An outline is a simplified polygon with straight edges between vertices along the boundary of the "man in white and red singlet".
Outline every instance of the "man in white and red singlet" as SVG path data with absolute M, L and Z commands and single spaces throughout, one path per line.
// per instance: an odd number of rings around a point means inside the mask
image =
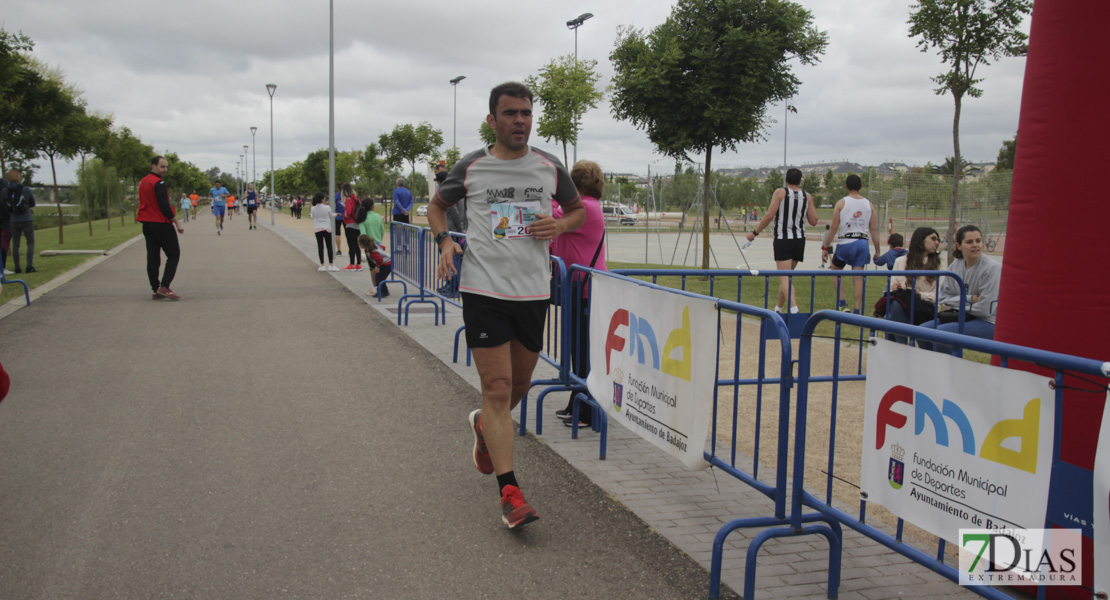
M 849 265 L 855 270 L 861 270 L 874 259 L 878 258 L 881 254 L 880 242 L 877 234 L 877 215 L 870 201 L 859 193 L 862 186 L 861 177 L 852 173 L 846 180 L 847 196 L 838 201 L 833 210 L 833 219 L 822 245 L 822 263 L 828 258 L 831 233 L 835 232 L 838 238 L 835 254 L 832 258 L 832 269 L 840 270 Z M 852 278 L 854 299 L 852 312 L 859 314 L 862 303 L 863 277 L 856 276 Z M 838 285 L 838 309 L 848 310 L 845 301 L 841 300 Z M 874 245 L 875 250 L 873 258 L 869 253 L 869 239 Z

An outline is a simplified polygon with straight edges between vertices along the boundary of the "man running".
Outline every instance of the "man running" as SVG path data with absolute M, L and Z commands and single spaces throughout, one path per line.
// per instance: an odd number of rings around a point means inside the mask
M 249 230 L 257 229 L 256 228 L 257 221 L 258 197 L 253 184 L 249 182 L 246 197 L 246 203 L 248 216 Z
M 835 232 L 838 240 L 832 260 L 832 269 L 840 270 L 849 265 L 855 270 L 861 270 L 874 259 L 881 255 L 880 244 L 877 233 L 877 216 L 870 201 L 859 193 L 862 186 L 861 177 L 852 173 L 846 180 L 847 196 L 838 201 L 833 210 L 833 217 L 830 228 L 826 233 L 822 246 L 822 263 L 828 258 L 831 233 Z M 862 303 L 863 277 L 856 276 L 852 278 L 854 300 L 852 312 L 859 315 Z M 847 311 L 846 301 L 841 300 L 841 291 L 838 285 L 838 308 Z M 874 257 L 869 255 L 869 238 L 874 244 Z
M 219 235 L 223 228 L 224 217 L 226 213 L 226 197 L 231 193 L 223 186 L 219 180 L 216 180 L 213 188 L 210 189 L 210 194 L 212 198 L 212 210 L 215 218 L 217 234 Z
M 803 219 L 812 226 L 818 225 L 818 218 L 813 200 L 801 189 L 802 173 L 799 169 L 791 168 L 786 173 L 786 187 L 777 189 L 773 194 L 767 213 L 747 236 L 749 243 L 774 220 L 774 235 L 773 248 L 776 267 L 779 271 L 794 270 L 799 262 L 803 261 L 806 242 L 805 226 Z M 794 289 L 790 282 L 791 277 L 781 276 L 778 300 L 775 309 L 779 313 L 787 300 L 790 313 L 797 313 L 798 309 Z
M 560 234 L 578 229 L 584 221 L 585 211 L 570 175 L 555 156 L 528 146 L 533 116 L 531 91 L 521 83 L 507 82 L 492 89 L 486 123 L 496 132 L 495 144 L 471 153 L 458 162 L 440 187 L 427 213 L 441 253 L 437 273 L 442 279 L 458 276 L 453 257 L 463 250 L 448 234 L 445 211 L 465 199 L 469 246 L 463 257 L 460 286 L 466 335 L 481 382 L 482 408 L 470 413 L 469 422 L 475 441 L 472 457 L 480 473 L 496 475 L 500 491 L 503 522 L 511 528 L 539 519 L 536 510 L 525 501 L 515 477 L 513 462 L 514 428 L 510 412 L 528 391 L 541 346 L 550 289 L 550 265 L 548 242 Z M 549 213 L 552 199 L 564 207 L 564 216 L 556 219 Z

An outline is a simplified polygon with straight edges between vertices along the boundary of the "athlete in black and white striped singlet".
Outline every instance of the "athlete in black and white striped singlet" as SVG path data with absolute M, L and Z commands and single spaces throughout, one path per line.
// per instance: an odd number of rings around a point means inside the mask
M 773 219 L 772 226 L 774 233 L 775 239 L 805 239 L 805 226 L 804 221 L 806 217 L 807 204 L 813 200 L 802 190 L 788 187 L 784 189 L 785 194 Z

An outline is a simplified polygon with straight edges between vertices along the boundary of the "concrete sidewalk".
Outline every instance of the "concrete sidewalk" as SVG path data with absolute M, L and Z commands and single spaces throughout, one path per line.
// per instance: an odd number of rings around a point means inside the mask
M 343 285 L 345 273 L 317 273 L 314 262 L 266 228 L 248 232 L 245 217 L 236 217 L 218 237 L 207 214 L 182 235 L 183 261 L 173 287 L 182 301 L 150 300 L 143 243 L 131 244 L 0 321 L 3 363 L 13 379 L 11 392 L 0 410 L 0 599 L 184 598 L 366 598 L 697 598 L 705 596 L 708 573 L 534 437 L 517 440 L 517 470 L 528 498 L 543 518 L 516 532 L 501 525 L 496 481 L 474 471 L 466 414 L 480 403 L 475 389 Z

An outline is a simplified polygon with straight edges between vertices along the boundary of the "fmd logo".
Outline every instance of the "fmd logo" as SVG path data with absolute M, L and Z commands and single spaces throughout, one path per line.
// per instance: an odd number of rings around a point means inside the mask
M 612 314 L 605 342 L 606 374 L 610 372 L 612 353 L 627 350 L 629 356 L 635 356 L 638 363 L 686 381 L 692 381 L 692 353 L 693 349 L 689 307 L 683 307 L 680 327 L 672 330 L 667 336 L 662 353 L 660 353 L 654 328 L 646 317 L 639 317 L 626 309 L 618 309 Z M 622 326 L 627 328 L 627 337 L 623 337 L 617 332 Z M 670 357 L 675 350 L 681 350 L 681 358 L 675 359 Z
M 1040 423 L 1041 398 L 1033 398 L 1024 406 L 1022 418 L 1004 419 L 997 422 L 983 435 L 981 445 L 977 445 L 977 434 L 985 433 L 974 431 L 971 423 L 963 409 L 954 401 L 945 398 L 940 406 L 926 394 L 898 384 L 889 389 L 882 397 L 876 414 L 875 449 L 880 451 L 885 445 L 887 429 L 902 429 L 908 424 L 908 416 L 893 410 L 896 404 L 905 404 L 913 407 L 914 436 L 924 435 L 926 425 L 932 425 L 936 445 L 948 447 L 955 442 L 964 453 L 1035 474 L 1037 469 Z M 1013 450 L 1002 445 L 1008 438 L 1017 438 L 1019 450 Z M 950 421 L 955 427 L 956 441 L 950 441 Z

